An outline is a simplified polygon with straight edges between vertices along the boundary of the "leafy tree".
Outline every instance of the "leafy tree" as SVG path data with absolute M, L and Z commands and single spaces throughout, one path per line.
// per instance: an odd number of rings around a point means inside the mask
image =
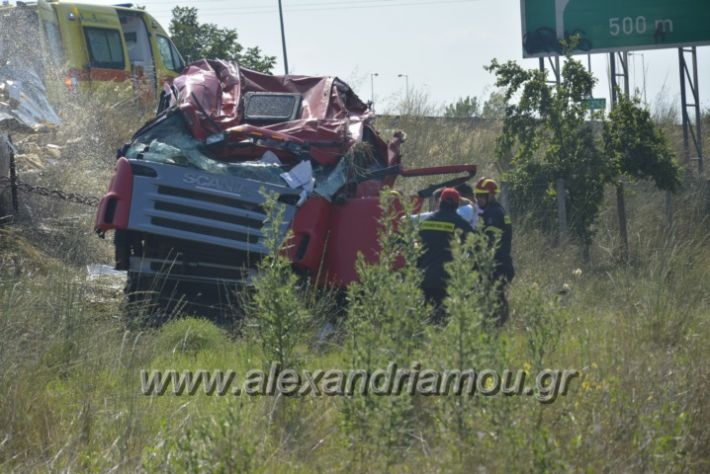
M 487 69 L 497 75 L 496 85 L 502 88 L 506 104 L 515 96 L 518 102 L 507 107 L 503 130 L 497 145 L 498 159 L 509 169 L 508 178 L 512 186 L 511 196 L 518 209 L 529 212 L 540 222 L 550 222 L 550 210 L 556 197 L 558 180 L 564 180 L 570 232 L 583 246 L 586 257 L 593 234 L 593 225 L 597 217 L 606 184 L 615 183 L 620 217 L 620 229 L 624 243 L 624 259 L 628 255 L 622 178 L 652 179 L 660 190 L 674 191 L 680 183 L 680 173 L 662 133 L 653 123 L 650 113 L 641 106 L 639 99 L 620 96 L 620 100 L 604 124 L 601 141 L 586 117 L 588 111 L 585 99 L 591 95 L 595 80 L 580 62 L 568 56 L 562 68 L 559 84 L 548 85 L 544 71 L 524 69 L 514 62 L 499 64 L 495 59 Z
M 242 66 L 261 72 L 272 74 L 276 61 L 275 56 L 264 56 L 259 46 L 254 47 L 247 48 L 239 61 Z
M 604 122 L 603 141 L 605 154 L 612 159 L 615 166 L 616 180 L 617 207 L 619 215 L 619 226 L 622 243 L 622 260 L 627 260 L 629 255 L 628 233 L 626 227 L 626 218 L 623 177 L 640 179 L 652 179 L 660 190 L 675 191 L 680 183 L 680 170 L 675 162 L 665 138 L 660 129 L 656 127 L 649 112 L 640 105 L 640 97 L 631 98 L 625 95 L 619 94 L 620 98 L 610 114 L 609 120 Z
M 503 89 L 503 97 L 508 104 L 514 96 L 519 97 L 518 103 L 507 106 L 502 133 L 498 141 L 497 150 L 499 160 L 510 165 L 508 176 L 512 189 L 511 195 L 518 209 L 531 212 L 538 221 L 549 222 L 548 210 L 556 197 L 556 184 L 559 179 L 564 179 L 570 231 L 586 250 L 590 246 L 593 233 L 592 226 L 599 212 L 605 184 L 611 182 L 614 175 L 614 164 L 600 152 L 593 130 L 585 120 L 587 112 L 585 99 L 590 96 L 595 80 L 580 62 L 568 57 L 562 69 L 560 84 L 548 85 L 545 72 L 536 69 L 527 71 L 513 61 L 501 64 L 495 60 L 486 68 L 497 76 L 496 86 Z
M 468 97 L 458 99 L 455 103 L 447 105 L 444 112 L 444 116 L 448 118 L 471 118 L 480 116 L 480 105 L 477 97 Z
M 619 101 L 609 115 L 609 119 L 604 122 L 603 141 L 605 154 L 614 160 L 617 176 L 626 176 L 638 179 L 652 179 L 658 189 L 669 191 L 675 191 L 680 184 L 680 169 L 675 160 L 665 137 L 653 121 L 650 112 L 641 106 L 640 98 L 621 95 Z
M 182 7 L 176 6 L 172 11 L 172 17 L 169 27 L 169 32 L 176 47 L 189 62 L 202 58 L 219 59 L 234 61 L 244 67 L 271 74 L 276 62 L 276 57 L 264 55 L 258 46 L 245 49 L 238 41 L 238 35 L 236 29 L 228 28 L 221 28 L 211 23 L 199 23 L 198 18 L 198 9 L 194 7 Z
M 504 93 L 493 91 L 483 106 L 482 117 L 489 120 L 503 120 L 505 117 L 507 104 Z

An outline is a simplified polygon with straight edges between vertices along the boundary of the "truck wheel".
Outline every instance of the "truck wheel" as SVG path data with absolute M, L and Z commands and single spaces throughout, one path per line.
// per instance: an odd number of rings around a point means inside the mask
M 152 286 L 152 279 L 145 276 L 137 272 L 132 272 L 128 271 L 126 285 L 124 289 L 124 315 L 130 322 L 138 324 L 139 326 L 160 324 L 162 317 L 159 302 L 159 292 Z

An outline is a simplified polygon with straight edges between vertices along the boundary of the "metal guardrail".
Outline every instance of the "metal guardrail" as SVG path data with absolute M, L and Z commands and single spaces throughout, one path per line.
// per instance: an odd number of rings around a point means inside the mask
M 77 193 L 51 189 L 43 186 L 38 186 L 23 182 L 17 178 L 13 181 L 11 177 L 0 177 L 0 187 L 11 187 L 13 190 L 13 207 L 17 212 L 17 203 L 16 192 L 21 191 L 47 197 L 57 198 L 64 201 L 79 204 L 96 207 L 100 203 L 100 198 L 92 196 L 88 196 Z
M 95 207 L 99 204 L 100 198 L 62 190 L 53 189 L 43 186 L 29 184 L 22 181 L 17 175 L 15 160 L 15 150 L 10 137 L 8 136 L 5 142 L 9 151 L 9 172 L 10 176 L 0 176 L 0 188 L 10 187 L 11 191 L 12 206 L 15 214 L 17 214 L 19 206 L 19 202 L 18 191 L 29 193 L 46 197 L 55 198 L 63 201 Z

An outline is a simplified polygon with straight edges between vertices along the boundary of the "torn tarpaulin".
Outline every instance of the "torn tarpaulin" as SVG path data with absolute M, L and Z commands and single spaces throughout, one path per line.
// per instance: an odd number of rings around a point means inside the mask
M 60 124 L 60 119 L 50 104 L 46 96 L 46 90 L 40 76 L 31 70 L 8 63 L 0 66 L 0 129 L 10 130 L 37 131 L 49 125 L 56 125 Z

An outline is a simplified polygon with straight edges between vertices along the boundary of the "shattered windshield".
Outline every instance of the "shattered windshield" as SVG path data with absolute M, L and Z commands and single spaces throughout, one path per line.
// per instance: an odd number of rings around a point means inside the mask
M 129 147 L 125 155 L 128 159 L 141 159 L 147 161 L 197 169 L 209 173 L 233 176 L 265 183 L 280 185 L 286 184 L 293 188 L 303 189 L 304 196 L 315 194 L 330 200 L 347 184 L 349 178 L 363 173 L 351 152 L 335 165 L 325 166 L 305 160 L 289 169 L 281 163 L 274 153 L 267 151 L 260 161 L 224 162 L 214 157 L 205 143 L 192 136 L 181 113 L 172 113 L 139 133 Z
M 223 162 L 213 158 L 204 143 L 196 139 L 189 133 L 184 119 L 180 113 L 173 113 L 161 121 L 156 123 L 137 136 L 126 153 L 126 158 L 137 159 L 198 169 L 204 172 L 234 176 L 269 183 L 283 185 L 283 180 L 281 176 L 283 170 L 279 162 L 255 161 L 232 163 Z

